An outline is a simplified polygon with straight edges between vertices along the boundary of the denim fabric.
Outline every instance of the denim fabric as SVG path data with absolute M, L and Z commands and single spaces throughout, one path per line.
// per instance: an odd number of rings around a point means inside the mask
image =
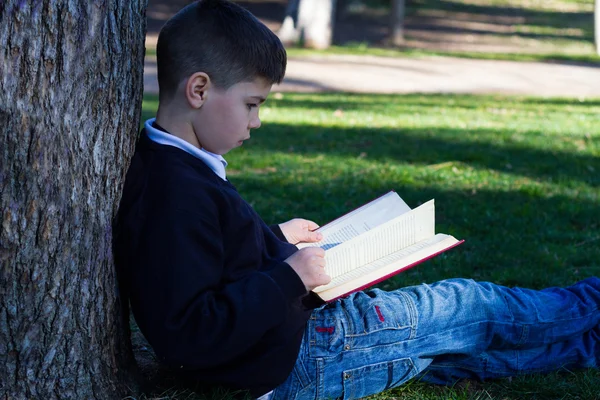
M 375 290 L 358 293 L 316 309 L 309 320 L 295 367 L 288 379 L 274 391 L 272 400 L 336 399 L 357 399 L 398 386 L 415 377 L 431 383 L 448 384 L 462 378 L 482 379 L 553 370 L 562 367 L 598 367 L 600 360 L 600 279 L 590 278 L 567 288 L 551 288 L 540 291 L 506 287 L 460 279 L 442 281 L 435 284 L 409 287 L 390 292 Z

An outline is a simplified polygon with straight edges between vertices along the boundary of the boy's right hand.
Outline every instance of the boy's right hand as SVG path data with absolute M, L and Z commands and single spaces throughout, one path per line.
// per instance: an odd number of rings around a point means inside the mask
M 299 276 L 308 291 L 310 291 L 319 286 L 327 284 L 332 280 L 326 273 L 324 269 L 325 265 L 325 250 L 318 247 L 307 247 L 297 251 L 291 256 L 285 260 Z

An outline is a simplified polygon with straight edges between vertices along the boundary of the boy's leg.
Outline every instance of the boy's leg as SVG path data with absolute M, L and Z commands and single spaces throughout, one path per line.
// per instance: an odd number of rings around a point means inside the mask
M 570 339 L 597 326 L 600 321 L 600 279 L 593 277 L 566 288 L 547 288 L 540 291 L 520 288 L 509 288 L 485 282 L 479 283 L 470 280 L 456 279 L 439 282 L 433 285 L 421 285 L 390 292 L 391 296 L 398 293 L 408 296 L 418 313 L 418 318 L 411 346 L 423 345 L 423 357 L 430 351 L 432 356 L 440 354 L 477 354 L 490 349 L 534 348 Z M 435 342 L 428 341 L 429 337 L 435 337 Z
M 417 377 L 421 381 L 438 384 L 451 385 L 462 379 L 474 379 L 481 380 L 535 373 L 545 373 L 562 369 L 583 368 L 596 368 L 600 366 L 600 324 L 589 331 L 567 341 L 555 343 L 537 348 L 493 350 L 484 352 L 476 356 L 469 356 L 452 354 L 435 357 L 432 363 Z
M 566 289 L 555 288 L 538 291 L 517 288 L 511 289 L 491 284 L 458 279 L 400 289 L 389 293 L 380 291 L 361 292 L 316 310 L 308 324 L 298 362 L 290 380 L 275 392 L 275 398 L 295 398 L 286 390 L 296 385 L 299 398 L 358 398 L 396 386 L 415 376 L 429 366 L 436 356 L 454 354 L 474 357 L 484 352 L 513 349 L 532 349 L 570 340 L 580 346 L 576 338 L 600 324 L 600 279 L 591 278 Z M 559 351 L 552 357 L 561 357 L 565 353 Z

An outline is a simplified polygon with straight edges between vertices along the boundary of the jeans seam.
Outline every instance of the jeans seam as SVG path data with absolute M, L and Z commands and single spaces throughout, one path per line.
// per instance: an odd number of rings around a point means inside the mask
M 417 337 L 416 327 L 418 326 L 418 314 L 415 306 L 413 302 L 411 297 L 406 293 L 400 290 L 396 292 L 403 297 L 409 311 L 410 319 L 410 327 L 411 331 L 408 340 L 413 339 Z
M 352 319 L 344 306 L 340 306 L 343 313 L 344 318 L 340 320 L 340 325 L 341 323 L 343 330 L 344 328 L 344 338 L 349 337 L 352 335 L 348 335 L 347 332 L 353 332 L 355 328 Z M 345 325 L 344 323 L 345 320 Z
M 516 347 L 517 349 L 522 347 L 527 341 L 529 337 L 529 333 L 530 329 L 529 325 L 523 325 L 522 328 L 522 332 L 520 340 L 517 342 Z
M 323 385 L 324 377 L 323 378 L 324 370 L 324 360 L 321 358 L 315 360 L 316 376 L 315 389 L 316 393 L 316 397 L 317 399 L 321 397 L 321 395 L 324 391 Z
M 297 360 L 297 361 L 292 373 L 294 373 L 299 383 L 300 388 L 303 389 L 310 385 L 310 378 L 304 364 L 304 360 L 301 359 Z

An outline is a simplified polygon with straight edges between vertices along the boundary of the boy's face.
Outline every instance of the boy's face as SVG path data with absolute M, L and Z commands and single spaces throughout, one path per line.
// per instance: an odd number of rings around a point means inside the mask
M 205 150 L 217 154 L 224 154 L 237 147 L 241 146 L 245 140 L 250 139 L 250 130 L 259 128 L 261 124 L 259 117 L 259 107 L 266 99 L 271 89 L 271 84 L 262 78 L 258 78 L 250 82 L 240 82 L 225 90 L 212 87 L 207 92 L 206 99 L 192 122 L 194 131 L 198 141 Z

